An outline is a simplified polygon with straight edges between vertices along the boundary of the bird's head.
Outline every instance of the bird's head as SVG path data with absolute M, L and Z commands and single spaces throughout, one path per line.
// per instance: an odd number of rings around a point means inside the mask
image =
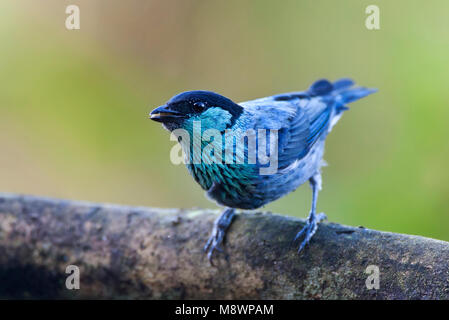
M 243 112 L 243 108 L 229 99 L 213 92 L 207 91 L 189 91 L 177 95 L 170 99 L 166 104 L 155 109 L 150 114 L 150 119 L 162 123 L 165 128 L 171 131 L 178 129 L 191 129 L 194 121 L 201 121 L 201 126 L 203 130 L 212 129 L 216 129 L 222 131 L 233 126 L 236 120 Z

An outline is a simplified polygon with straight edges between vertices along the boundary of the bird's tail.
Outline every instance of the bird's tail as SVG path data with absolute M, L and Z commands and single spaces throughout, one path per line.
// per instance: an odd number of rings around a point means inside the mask
M 368 88 L 362 87 L 354 87 L 354 81 L 348 78 L 344 78 L 336 81 L 332 83 L 325 79 L 316 81 L 309 89 L 309 92 L 315 95 L 330 95 L 334 96 L 337 110 L 337 112 L 341 112 L 348 109 L 345 105 L 362 98 L 368 95 L 377 91 L 377 89 Z
M 314 96 L 321 96 L 330 103 L 330 108 L 327 108 L 327 111 L 330 116 L 328 119 L 329 123 L 327 133 L 331 131 L 333 127 L 338 121 L 344 111 L 350 109 L 345 105 L 362 98 L 377 91 L 377 89 L 371 89 L 363 87 L 354 87 L 354 83 L 351 79 L 343 78 L 332 83 L 327 80 L 318 80 L 310 87 L 307 93 Z M 330 102 L 328 98 L 332 98 Z
M 333 82 L 333 94 L 335 95 L 337 104 L 343 106 L 347 104 L 362 98 L 377 91 L 377 89 L 368 88 L 362 87 L 353 87 L 354 83 L 351 79 L 341 79 Z

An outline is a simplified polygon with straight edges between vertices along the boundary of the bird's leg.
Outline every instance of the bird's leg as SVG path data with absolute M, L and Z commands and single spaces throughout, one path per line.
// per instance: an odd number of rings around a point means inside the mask
M 309 179 L 310 187 L 311 185 L 313 195 L 312 198 L 312 207 L 306 224 L 297 234 L 294 239 L 294 242 L 304 235 L 304 238 L 298 249 L 298 253 L 300 253 L 304 247 L 308 244 L 315 233 L 318 227 L 318 223 L 323 220 L 327 219 L 326 215 L 323 213 L 316 214 L 316 208 L 318 193 L 321 188 L 321 174 L 317 173 Z
M 207 253 L 207 257 L 212 265 L 212 255 L 214 250 L 223 251 L 220 246 L 224 239 L 227 230 L 231 224 L 233 220 L 235 213 L 235 209 L 231 208 L 226 209 L 214 223 L 211 235 L 208 240 L 203 250 Z

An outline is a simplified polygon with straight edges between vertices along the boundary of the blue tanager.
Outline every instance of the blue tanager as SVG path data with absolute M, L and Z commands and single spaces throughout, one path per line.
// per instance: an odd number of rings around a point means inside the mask
M 222 251 L 220 246 L 233 219 L 236 209 L 257 209 L 293 191 L 301 185 L 308 181 L 312 189 L 312 205 L 306 224 L 297 234 L 294 240 L 302 239 L 298 249 L 298 253 L 308 244 L 318 228 L 318 223 L 327 217 L 324 213 L 316 213 L 317 196 L 321 186 L 321 168 L 324 163 L 323 158 L 325 139 L 344 111 L 348 109 L 347 104 L 371 94 L 377 90 L 354 86 L 354 82 L 349 79 L 341 79 L 332 83 L 324 79 L 314 82 L 307 91 L 280 94 L 241 103 L 236 103 L 221 95 L 208 91 L 190 91 L 179 94 L 170 99 L 166 104 L 155 109 L 150 114 L 150 119 L 161 122 L 166 129 L 176 134 L 184 152 L 186 167 L 197 183 L 205 190 L 208 197 L 226 209 L 215 222 L 211 235 L 204 248 L 210 261 L 215 250 Z M 250 143 L 250 138 L 257 136 L 255 145 Z M 211 129 L 215 130 L 211 134 L 205 135 Z

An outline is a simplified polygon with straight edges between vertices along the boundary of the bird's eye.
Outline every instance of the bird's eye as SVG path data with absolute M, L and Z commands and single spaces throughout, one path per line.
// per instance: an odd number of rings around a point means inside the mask
M 206 105 L 202 102 L 196 102 L 193 104 L 193 108 L 195 112 L 202 112 L 206 107 Z

